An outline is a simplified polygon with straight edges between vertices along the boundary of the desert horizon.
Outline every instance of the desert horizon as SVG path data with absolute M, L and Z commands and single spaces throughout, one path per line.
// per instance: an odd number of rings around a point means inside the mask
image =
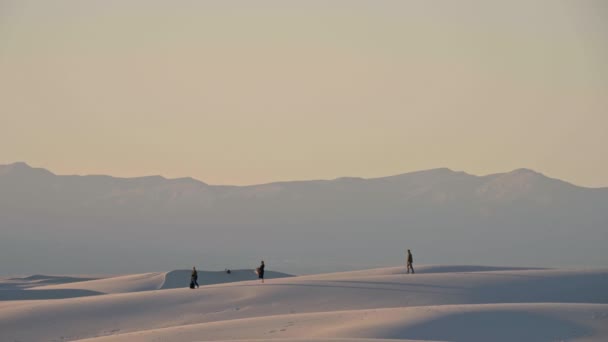
M 608 341 L 608 165 L 608 3 L 604 0 L 460 1 L 276 0 L 153 0 L 0 0 L 0 342 L 118 341 L 219 342 L 486 342 Z

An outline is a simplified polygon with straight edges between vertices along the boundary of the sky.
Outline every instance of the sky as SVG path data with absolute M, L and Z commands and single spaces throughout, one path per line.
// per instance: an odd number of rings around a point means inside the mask
M 377 177 L 443 166 L 476 174 L 503 172 L 525 167 L 587 187 L 608 186 L 608 2 L 583 0 L 493 1 L 156 1 L 0 0 L 0 164 L 22 161 L 61 174 L 107 174 L 127 177 L 158 174 L 168 177 L 191 176 L 211 184 L 252 184 L 285 180 L 332 178 L 344 176 Z

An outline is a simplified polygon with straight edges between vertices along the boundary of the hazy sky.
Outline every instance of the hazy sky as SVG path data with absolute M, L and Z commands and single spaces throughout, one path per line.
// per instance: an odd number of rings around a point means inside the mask
M 110 174 L 118 176 L 161 174 L 168 177 L 191 176 L 213 184 L 248 184 L 280 180 L 327 178 L 342 176 L 374 177 L 443 166 L 480 175 L 526 167 L 582 185 L 608 187 L 608 1 L 303 1 L 48 1 L 0 0 L 0 164 L 23 161 L 64 174 Z

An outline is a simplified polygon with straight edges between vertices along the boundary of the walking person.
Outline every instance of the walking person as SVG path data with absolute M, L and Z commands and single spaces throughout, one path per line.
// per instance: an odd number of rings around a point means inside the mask
M 191 288 L 194 288 L 195 285 L 197 289 L 198 287 L 199 289 L 199 285 L 197 281 L 198 279 L 198 275 L 197 271 L 195 267 L 194 266 L 191 275 Z
M 261 279 L 261 282 L 264 283 L 264 274 L 265 264 L 263 260 L 261 261 L 261 265 L 256 269 L 259 279 Z
M 408 248 L 407 253 L 407 273 L 409 274 L 411 269 L 411 273 L 414 274 L 415 272 L 413 266 L 413 257 L 411 252 Z

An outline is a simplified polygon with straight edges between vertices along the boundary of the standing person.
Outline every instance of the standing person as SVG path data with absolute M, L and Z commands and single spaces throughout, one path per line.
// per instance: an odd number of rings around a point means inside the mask
M 262 259 L 261 264 L 258 268 L 257 271 L 259 279 L 261 279 L 261 282 L 264 283 L 264 274 L 265 264 L 263 260 Z
M 191 278 L 191 283 L 197 287 L 195 288 L 199 288 L 199 285 L 197 281 L 198 280 L 198 276 L 197 271 L 195 267 L 194 266 L 192 271 Z M 190 287 L 194 288 L 193 286 Z
M 413 257 L 411 252 L 408 248 L 407 253 L 407 273 L 409 274 L 411 269 L 411 273 L 414 274 L 415 272 L 413 266 Z

